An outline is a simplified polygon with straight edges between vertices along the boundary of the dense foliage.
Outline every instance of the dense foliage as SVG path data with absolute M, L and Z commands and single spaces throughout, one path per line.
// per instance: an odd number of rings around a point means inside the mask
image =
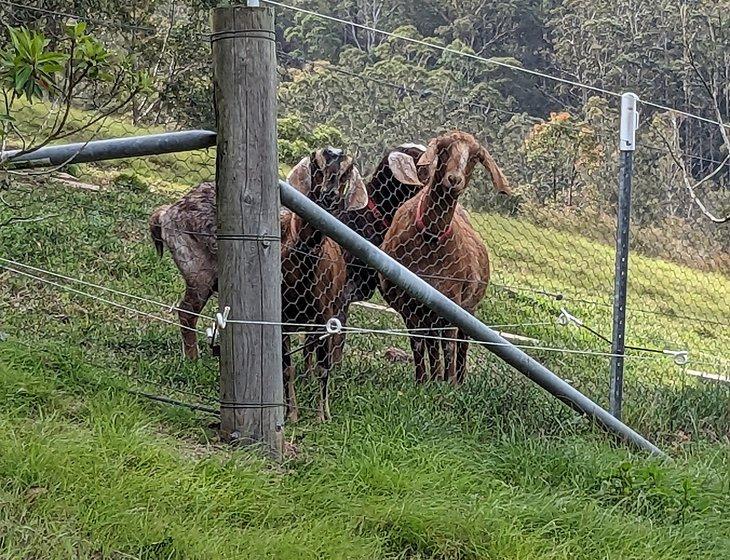
M 365 26 L 346 25 L 308 13 L 277 8 L 281 116 L 301 123 L 310 139 L 316 126 L 324 126 L 362 159 L 366 170 L 385 147 L 399 141 L 422 141 L 451 126 L 470 130 L 489 141 L 520 196 L 505 206 L 488 194 L 472 193 L 472 204 L 521 213 L 537 221 L 555 221 L 559 216 L 598 219 L 613 215 L 617 152 L 617 98 L 604 93 L 517 71 L 503 64 L 518 66 L 615 92 L 633 91 L 646 100 L 685 110 L 709 119 L 727 118 L 730 107 L 730 45 L 729 0 L 653 0 L 625 3 L 609 3 L 592 0 L 423 1 L 416 3 L 399 0 L 290 0 L 290 4 Z M 103 38 L 111 40 L 132 55 L 134 68 L 147 70 L 154 87 L 131 105 L 131 116 L 136 123 L 181 127 L 214 125 L 210 79 L 209 10 L 215 0 L 153 1 L 121 5 L 118 0 L 77 0 L 73 2 L 26 0 L 45 9 L 93 15 L 90 25 Z M 727 225 L 715 225 L 701 212 L 683 180 L 694 182 L 720 168 L 696 195 L 719 216 L 730 211 L 728 149 L 716 124 L 680 117 L 672 120 L 664 109 L 642 105 L 641 147 L 637 153 L 634 209 L 639 225 L 673 232 L 673 237 L 693 238 L 715 259 L 730 247 Z M 57 14 L 0 5 L 13 23 L 37 23 L 50 32 L 64 19 Z M 283 144 L 286 160 L 295 160 L 297 149 L 308 144 L 295 138 Z M 664 239 L 639 243 L 650 252 L 662 254 Z M 417 41 L 409 42 L 370 30 L 381 29 Z

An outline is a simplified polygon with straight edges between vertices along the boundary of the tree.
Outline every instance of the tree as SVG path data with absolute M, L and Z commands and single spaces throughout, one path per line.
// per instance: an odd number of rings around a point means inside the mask
M 574 206 L 574 197 L 583 184 L 586 174 L 597 167 L 601 161 L 602 148 L 594 129 L 586 122 L 579 119 L 564 110 L 559 113 L 552 113 L 547 121 L 534 125 L 525 140 L 525 150 L 528 162 L 539 165 L 542 171 L 540 180 L 535 186 L 537 198 L 542 204 L 549 200 L 554 204 L 558 203 L 570 207 Z
M 57 40 L 55 49 L 50 48 L 50 40 L 40 33 L 23 27 L 7 28 L 7 38 L 0 51 L 0 81 L 2 85 L 2 105 L 0 109 L 0 173 L 6 188 L 11 177 L 39 173 L 13 169 L 13 159 L 37 150 L 53 141 L 66 139 L 85 131 L 90 131 L 107 117 L 123 109 L 139 93 L 147 89 L 149 84 L 145 74 L 133 71 L 129 60 L 116 54 L 86 32 L 86 23 L 70 21 L 65 26 L 65 40 Z M 94 95 L 97 100 L 97 111 L 80 120 L 71 116 L 74 103 L 82 93 Z M 39 118 L 28 120 L 30 112 L 26 110 L 34 104 L 42 104 L 43 111 Z M 3 221 L 4 225 L 29 218 L 15 215 Z M 7 148 L 16 148 L 16 152 L 9 152 Z M 26 118 L 17 118 L 22 113 Z

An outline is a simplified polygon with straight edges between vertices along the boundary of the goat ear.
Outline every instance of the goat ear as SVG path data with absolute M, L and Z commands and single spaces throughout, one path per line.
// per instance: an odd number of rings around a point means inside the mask
M 279 216 L 280 222 L 280 233 L 281 239 L 291 239 L 295 238 L 295 235 L 292 235 L 295 227 L 295 221 L 292 219 L 294 214 L 289 209 L 285 207 L 281 207 Z
M 433 138 L 429 143 L 424 154 L 420 157 L 417 163 L 417 167 L 430 166 L 434 163 L 435 159 L 436 160 L 438 148 L 438 138 Z
M 359 210 L 366 207 L 370 201 L 366 187 L 357 167 L 353 166 L 348 183 L 348 187 L 346 195 L 346 211 Z
M 325 157 L 324 152 L 322 149 L 317 149 L 313 154 L 314 160 L 320 169 L 324 169 L 327 165 Z
M 311 161 L 310 157 L 304 157 L 290 172 L 287 177 L 287 181 L 300 192 L 305 195 L 309 195 L 311 188 L 311 178 L 310 167 Z
M 491 177 L 494 186 L 497 191 L 504 194 L 512 194 L 507 179 L 502 171 L 487 149 L 482 146 L 478 152 L 478 156 L 480 161 L 488 171 Z
M 420 185 L 421 183 L 418 177 L 417 171 L 414 160 L 410 155 L 396 151 L 392 151 L 388 157 L 388 164 L 395 178 L 400 182 L 407 185 Z

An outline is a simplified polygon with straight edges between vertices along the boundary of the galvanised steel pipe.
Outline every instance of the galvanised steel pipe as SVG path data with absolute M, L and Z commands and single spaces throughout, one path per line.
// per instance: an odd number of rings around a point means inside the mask
M 600 426 L 629 443 L 658 456 L 666 456 L 661 450 L 524 352 L 510 343 L 469 313 L 382 251 L 351 230 L 284 181 L 279 181 L 281 202 L 304 219 L 375 269 L 392 282 L 461 329 L 475 340 L 485 343 L 489 350 L 562 402 L 576 411 L 587 416 Z
M 44 147 L 22 155 L 20 150 L 5 151 L 0 158 L 4 163 L 0 165 L 12 168 L 55 166 L 73 163 L 79 163 L 189 151 L 216 146 L 216 132 L 204 130 L 189 130 L 183 131 L 114 139 L 101 140 Z

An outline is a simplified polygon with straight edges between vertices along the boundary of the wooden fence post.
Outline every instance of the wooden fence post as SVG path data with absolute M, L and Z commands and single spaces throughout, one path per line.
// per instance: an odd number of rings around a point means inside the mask
M 276 72 L 274 15 L 272 7 L 219 7 L 213 10 L 212 34 L 215 99 L 217 122 L 217 231 L 220 308 L 229 307 L 231 321 L 220 332 L 220 364 L 221 434 L 226 440 L 260 444 L 277 459 L 281 458 L 284 422 L 281 335 L 281 321 L 278 164 L 276 136 Z

